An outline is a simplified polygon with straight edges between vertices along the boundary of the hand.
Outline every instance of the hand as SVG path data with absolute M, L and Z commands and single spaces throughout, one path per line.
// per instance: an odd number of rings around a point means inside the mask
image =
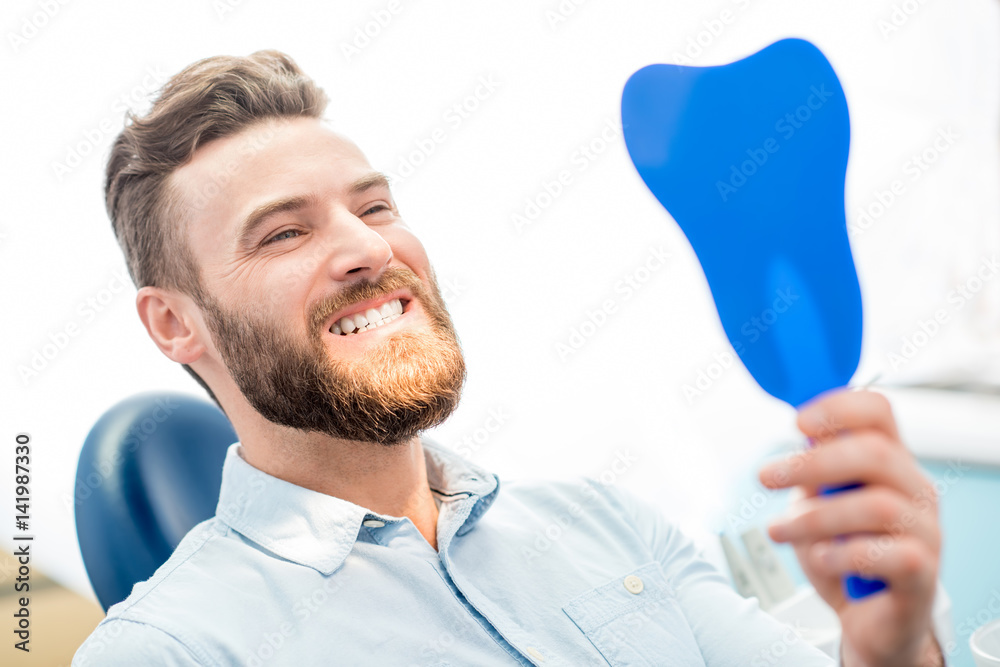
M 869 391 L 838 390 L 824 394 L 805 405 L 798 415 L 797 427 L 814 442 L 814 447 L 761 469 L 760 481 L 769 488 L 796 487 L 790 512 L 768 528 L 773 540 L 792 544 L 803 570 L 819 594 L 838 614 L 842 627 L 842 656 L 844 665 L 886 666 L 943 665 L 943 659 L 933 635 L 932 610 L 938 573 L 941 543 L 936 493 L 930 480 L 923 474 L 900 439 L 888 400 L 883 395 Z M 841 577 L 853 573 L 887 582 L 888 589 L 858 601 L 848 600 L 843 593 Z M 854 482 L 863 482 L 865 487 L 827 496 L 818 495 L 819 487 L 843 485 Z

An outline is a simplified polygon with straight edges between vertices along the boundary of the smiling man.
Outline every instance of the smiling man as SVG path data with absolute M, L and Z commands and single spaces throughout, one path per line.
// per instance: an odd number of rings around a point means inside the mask
M 385 177 L 371 167 L 360 149 L 321 120 L 327 98 L 286 55 L 266 50 L 244 58 L 218 57 L 197 62 L 172 78 L 144 118 L 132 118 L 112 148 L 105 182 L 108 211 L 138 290 L 137 311 L 152 340 L 168 358 L 183 365 L 226 412 L 240 438 L 228 450 L 216 516 L 192 529 L 165 564 L 115 607 L 76 654 L 73 665 L 706 665 L 826 665 L 832 662 L 732 590 L 731 586 L 659 512 L 626 491 L 581 478 L 577 483 L 504 481 L 421 434 L 449 417 L 458 404 L 466 373 L 461 349 L 424 248 L 400 215 Z M 814 452 L 762 473 L 771 486 L 800 486 L 799 514 L 772 529 L 774 538 L 794 543 L 812 582 L 845 622 L 844 659 L 850 665 L 940 665 L 931 623 L 940 542 L 934 498 L 918 509 L 916 497 L 931 487 L 901 443 L 886 400 L 871 392 L 840 392 L 821 399 L 800 415 L 800 428 L 820 443 Z M 887 532 L 886 522 L 906 511 L 914 517 L 865 573 L 888 580 L 890 590 L 860 604 L 845 603 L 835 582 L 855 565 L 870 536 L 837 541 L 839 534 Z M 862 480 L 868 487 L 820 502 L 814 495 L 818 485 Z

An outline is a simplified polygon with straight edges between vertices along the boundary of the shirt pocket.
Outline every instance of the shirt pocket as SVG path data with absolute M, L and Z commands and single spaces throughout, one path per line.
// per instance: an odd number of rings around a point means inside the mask
M 675 592 L 662 573 L 659 563 L 650 562 L 577 596 L 562 608 L 612 667 L 639 666 L 672 667 L 704 667 L 704 661 L 691 628 L 678 603 Z

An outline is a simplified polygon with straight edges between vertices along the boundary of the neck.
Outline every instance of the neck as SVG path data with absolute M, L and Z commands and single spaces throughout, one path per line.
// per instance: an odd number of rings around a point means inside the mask
M 379 514 L 410 518 L 432 548 L 437 549 L 436 534 L 438 511 L 428 484 L 423 447 L 418 436 L 398 445 L 386 446 L 378 443 L 344 440 L 317 433 L 308 433 L 266 422 L 250 429 L 238 430 L 246 461 L 260 470 L 290 483 L 351 502 Z

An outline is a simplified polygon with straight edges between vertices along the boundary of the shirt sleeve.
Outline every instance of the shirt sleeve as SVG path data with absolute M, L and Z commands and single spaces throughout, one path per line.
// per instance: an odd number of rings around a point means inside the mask
M 165 667 L 203 667 L 210 663 L 201 661 L 186 645 L 172 635 L 154 626 L 141 622 L 116 618 L 103 621 L 79 648 L 72 659 L 71 667 L 134 667 L 138 665 L 161 665 Z
M 621 507 L 625 517 L 651 548 L 666 577 L 676 591 L 677 598 L 695 636 L 707 667 L 729 667 L 733 665 L 746 665 L 751 667 L 826 667 L 838 664 L 833 659 L 798 636 L 792 627 L 784 624 L 760 609 L 757 598 L 744 598 L 733 589 L 727 577 L 698 553 L 694 543 L 666 520 L 658 509 L 629 492 L 615 487 L 603 487 Z

